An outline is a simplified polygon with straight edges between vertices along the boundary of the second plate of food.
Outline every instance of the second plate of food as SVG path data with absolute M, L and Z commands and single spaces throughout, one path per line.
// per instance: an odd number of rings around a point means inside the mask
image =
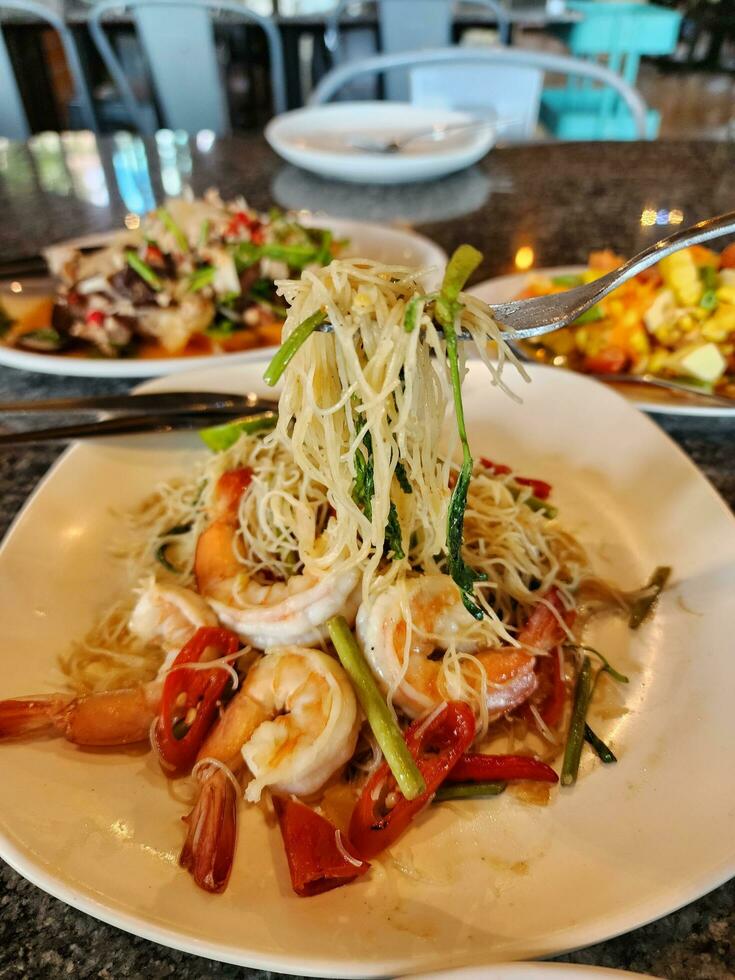
M 649 384 L 613 382 L 621 394 L 646 411 L 669 414 L 735 416 L 735 356 L 732 349 L 735 336 L 735 270 L 726 264 L 735 261 L 735 255 L 696 247 L 677 253 L 618 289 L 581 317 L 578 323 L 523 346 L 529 358 L 587 374 L 626 375 L 642 374 L 691 389 L 691 394 Z M 473 287 L 471 292 L 491 304 L 568 289 L 615 267 L 623 260 L 609 252 L 593 253 L 588 266 L 569 266 L 539 269 L 496 277 Z
M 143 219 L 137 229 L 87 237 L 51 247 L 46 254 L 56 276 L 0 282 L 0 365 L 64 376 L 137 378 L 165 375 L 217 363 L 245 362 L 267 357 L 278 345 L 284 309 L 272 282 L 295 275 L 310 264 L 325 264 L 336 254 L 427 270 L 427 284 L 440 282 L 447 254 L 431 240 L 411 231 L 378 224 L 303 212 L 265 216 L 252 211 L 242 201 L 224 202 L 210 195 L 207 200 L 175 200 Z
M 294 895 L 278 829 L 260 808 L 242 806 L 234 868 L 224 895 L 202 892 L 177 862 L 186 830 L 181 820 L 192 800 L 183 782 L 168 783 L 147 744 L 125 750 L 82 750 L 60 739 L 0 744 L 0 855 L 35 884 L 78 909 L 151 940 L 205 956 L 262 969 L 325 976 L 384 976 L 465 964 L 544 956 L 600 941 L 671 911 L 724 881 L 735 871 L 731 829 L 735 787 L 726 777 L 735 730 L 731 701 L 734 663 L 727 626 L 735 616 L 735 529 L 731 514 L 702 475 L 653 423 L 612 392 L 582 376 L 532 365 L 530 385 L 512 381 L 522 404 L 491 386 L 485 366 L 472 362 L 463 391 L 472 450 L 534 477 L 537 494 L 552 486 L 560 536 L 566 528 L 589 550 L 593 571 L 625 590 L 641 585 L 657 564 L 673 566 L 672 580 L 651 620 L 632 633 L 622 616 L 590 624 L 586 642 L 605 652 L 630 683 L 610 686 L 611 698 L 596 702 L 589 722 L 617 755 L 617 764 L 604 764 L 586 747 L 577 785 L 434 805 L 358 880 L 337 890 L 304 898 Z M 58 657 L 84 636 L 110 604 L 131 594 L 126 566 L 106 551 L 129 527 L 125 518 L 167 480 L 190 481 L 193 506 L 202 494 L 196 475 L 208 452 L 194 434 L 100 440 L 72 447 L 36 492 L 0 550 L 0 610 L 4 631 L 2 698 L 59 689 Z M 261 364 L 219 366 L 150 383 L 147 390 L 208 389 L 268 393 Z M 177 562 L 179 526 L 175 494 L 160 497 L 166 540 L 145 538 L 146 555 Z M 516 484 L 513 493 L 528 493 L 528 484 Z M 487 461 L 487 472 L 505 472 Z

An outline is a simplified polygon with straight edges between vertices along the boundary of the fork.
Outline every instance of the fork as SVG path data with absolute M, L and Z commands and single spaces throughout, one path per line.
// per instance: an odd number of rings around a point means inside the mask
M 614 270 L 589 283 L 556 294 L 495 304 L 487 304 L 488 311 L 498 324 L 508 331 L 512 340 L 520 340 L 543 335 L 569 325 L 608 294 L 625 282 L 670 254 L 686 247 L 735 232 L 735 210 L 716 217 L 709 218 L 659 241 L 642 251 Z M 471 334 L 465 330 L 457 331 L 457 338 L 471 341 Z M 316 329 L 328 333 L 333 329 L 331 324 L 323 323 Z

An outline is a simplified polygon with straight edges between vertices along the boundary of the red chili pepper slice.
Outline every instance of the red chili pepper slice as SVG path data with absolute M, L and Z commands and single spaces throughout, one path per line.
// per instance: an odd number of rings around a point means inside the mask
M 163 265 L 164 260 L 162 251 L 158 246 L 151 244 L 147 244 L 145 256 L 147 261 L 151 264 L 160 266 Z
M 513 479 L 518 484 L 531 487 L 535 496 L 542 500 L 546 500 L 549 496 L 552 490 L 552 486 L 545 481 L 533 478 L 520 477 L 514 475 Z M 511 468 L 503 464 L 496 463 L 485 457 L 481 457 L 480 462 L 482 466 L 491 471 L 492 475 L 498 476 L 512 474 Z
M 352 856 L 352 848 L 331 822 L 298 800 L 291 798 L 274 796 L 273 800 L 286 852 L 293 889 L 299 897 L 309 897 L 344 885 L 365 874 L 370 868 L 370 864 L 354 855 L 355 864 L 345 856 L 345 852 Z
M 395 842 L 406 829 L 415 816 L 430 802 L 436 791 L 472 742 L 475 734 L 475 721 L 472 709 L 466 703 L 454 701 L 447 704 L 443 711 L 427 724 L 425 719 L 414 721 L 405 732 L 405 741 L 426 783 L 426 791 L 414 800 L 408 801 L 401 793 L 387 763 L 379 767 L 366 784 L 352 814 L 350 825 L 350 838 L 361 856 L 370 859 Z
M 545 763 L 527 756 L 513 755 L 490 755 L 475 753 L 463 755 L 447 777 L 447 782 L 481 782 L 501 780 L 529 780 L 553 783 L 559 782 L 555 771 Z
M 168 774 L 179 775 L 189 771 L 215 718 L 219 701 L 230 678 L 230 673 L 219 666 L 211 669 L 191 669 L 171 670 L 165 679 L 160 712 L 154 731 L 156 747 L 162 766 Z M 171 667 L 200 662 L 206 651 L 209 660 L 237 653 L 241 645 L 236 634 L 225 628 L 201 627 L 181 650 Z
M 91 310 L 86 314 L 85 319 L 87 323 L 96 325 L 97 326 L 101 326 L 104 321 L 104 313 L 99 310 Z
M 517 484 L 528 486 L 532 489 L 534 495 L 541 500 L 546 500 L 551 493 L 552 489 L 551 485 L 545 481 L 533 478 L 517 477 L 513 477 Z

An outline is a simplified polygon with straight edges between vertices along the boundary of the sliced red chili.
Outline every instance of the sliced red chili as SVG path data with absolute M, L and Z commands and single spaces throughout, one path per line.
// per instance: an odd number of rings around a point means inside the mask
M 156 245 L 148 244 L 146 248 L 145 257 L 150 264 L 162 266 L 164 262 L 163 254 L 160 248 Z
M 350 838 L 360 855 L 366 858 L 373 857 L 395 842 L 413 820 L 431 800 L 436 791 L 472 742 L 475 734 L 475 721 L 472 709 L 464 702 L 449 702 L 439 714 L 427 723 L 425 719 L 413 722 L 405 732 L 405 741 L 425 781 L 426 791 L 410 802 L 402 795 L 387 764 L 380 766 L 367 782 L 352 814 L 350 825 Z
M 103 312 L 99 310 L 91 310 L 86 314 L 85 319 L 87 323 L 99 326 L 103 324 L 105 316 Z
M 503 464 L 496 463 L 485 457 L 481 457 L 480 460 L 482 466 L 491 471 L 492 475 L 505 475 L 511 473 L 511 468 Z
M 551 485 L 545 481 L 538 479 L 514 476 L 514 481 L 518 484 L 530 487 L 537 498 L 545 501 L 551 493 L 552 489 Z
M 194 763 L 198 752 L 215 718 L 218 704 L 230 679 L 230 673 L 219 664 L 211 669 L 198 668 L 171 670 L 165 678 L 160 712 L 154 731 L 154 737 L 161 765 L 169 775 L 179 775 L 188 772 Z M 200 627 L 174 660 L 173 667 L 201 662 L 206 652 L 206 659 L 216 659 L 236 653 L 241 645 L 236 634 L 226 628 Z
M 545 763 L 527 756 L 513 755 L 490 755 L 475 753 L 468 753 L 463 756 L 447 776 L 447 782 L 486 782 L 500 780 L 506 781 L 515 780 L 529 780 L 553 783 L 559 782 L 555 771 Z
M 298 800 L 291 798 L 274 796 L 273 800 L 285 848 L 293 889 L 301 897 L 309 897 L 344 885 L 365 874 L 370 868 L 369 863 L 353 855 L 351 846 L 331 822 Z

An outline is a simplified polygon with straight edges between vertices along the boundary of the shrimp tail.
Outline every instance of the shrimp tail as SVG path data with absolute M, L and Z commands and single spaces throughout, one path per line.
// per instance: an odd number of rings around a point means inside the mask
M 0 701 L 0 740 L 48 734 L 63 735 L 66 710 L 73 699 L 69 695 L 53 694 L 9 699 Z
M 197 801 L 189 815 L 183 818 L 188 826 L 187 836 L 178 863 L 191 873 L 196 883 L 207 892 L 220 893 L 226 888 L 232 867 L 236 840 L 237 818 L 237 796 L 232 780 L 220 769 L 206 771 Z

